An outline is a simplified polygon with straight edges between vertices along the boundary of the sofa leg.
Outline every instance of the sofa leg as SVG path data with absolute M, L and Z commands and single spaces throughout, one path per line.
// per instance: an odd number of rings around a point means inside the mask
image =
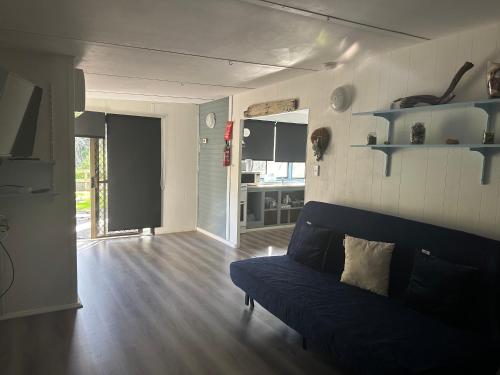
M 250 299 L 248 294 L 245 294 L 245 305 L 248 306 L 249 304 L 249 299 Z
M 307 342 L 305 337 L 303 337 L 302 340 L 302 346 L 303 350 L 307 350 Z

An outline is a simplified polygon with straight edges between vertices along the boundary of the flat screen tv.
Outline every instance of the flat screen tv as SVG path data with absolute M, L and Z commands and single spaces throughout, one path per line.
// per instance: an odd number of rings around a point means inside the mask
M 43 90 L 27 80 L 13 73 L 0 68 L 0 157 L 27 158 L 32 157 L 37 126 L 38 116 Z

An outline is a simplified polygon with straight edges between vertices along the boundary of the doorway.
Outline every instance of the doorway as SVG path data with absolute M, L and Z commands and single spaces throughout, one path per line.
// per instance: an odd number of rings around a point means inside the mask
M 105 138 L 75 137 L 75 194 L 77 231 L 77 240 L 86 240 L 99 238 L 119 234 L 115 232 L 110 233 L 108 230 L 108 191 L 107 168 L 107 157 L 106 142 Z M 126 232 L 135 235 L 138 231 Z
M 309 109 L 247 119 L 242 122 L 242 141 L 240 187 L 240 243 L 248 247 L 257 242 L 270 255 L 283 253 L 305 202 L 306 156 L 307 151 L 308 123 Z
M 93 162 L 93 139 L 84 137 L 75 137 L 75 192 L 76 214 L 76 224 L 77 239 L 82 240 L 94 238 L 95 230 L 95 205 L 92 182 L 94 174 L 95 166 Z
M 78 240 L 84 240 L 145 233 L 154 235 L 154 229 L 161 226 L 162 195 L 163 183 L 161 140 L 161 118 L 91 112 L 86 111 L 75 120 L 75 171 L 76 231 Z
M 83 240 L 94 239 L 108 236 L 107 225 L 107 202 L 108 198 L 107 185 L 107 158 L 105 138 L 81 137 L 75 137 L 75 194 L 77 231 L 77 240 Z

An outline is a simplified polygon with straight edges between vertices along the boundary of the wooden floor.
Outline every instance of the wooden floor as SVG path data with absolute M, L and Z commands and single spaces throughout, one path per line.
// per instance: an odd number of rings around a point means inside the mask
M 242 249 L 235 250 L 196 232 L 97 241 L 80 246 L 78 251 L 79 295 L 85 308 L 75 311 L 66 311 L 0 322 L 0 374 L 54 375 L 65 374 L 299 374 L 341 374 L 326 356 L 301 349 L 300 336 L 257 304 L 252 312 L 244 304 L 244 293 L 231 282 L 228 273 L 230 261 L 256 256 L 284 254 L 291 232 L 290 228 L 242 235 Z

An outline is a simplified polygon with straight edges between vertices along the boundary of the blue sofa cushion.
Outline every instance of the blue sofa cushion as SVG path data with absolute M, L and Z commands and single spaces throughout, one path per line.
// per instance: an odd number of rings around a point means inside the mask
M 434 316 L 441 320 L 458 326 L 473 327 L 473 309 L 470 303 L 471 297 L 477 290 L 478 269 L 453 263 L 423 252 L 419 250 L 415 257 L 415 262 L 409 285 L 404 300 L 405 305 Z
M 306 222 L 294 233 L 289 245 L 287 255 L 296 261 L 317 270 L 323 269 L 323 267 L 327 249 L 328 249 L 333 238 L 337 234 L 331 229 L 317 226 L 310 222 Z
M 233 262 L 230 266 L 230 274 L 234 283 L 245 291 L 265 308 L 299 333 L 333 353 L 339 360 L 363 374 L 406 374 L 427 373 L 431 370 L 441 374 L 455 371 L 459 373 L 470 369 L 470 373 L 491 373 L 498 363 L 497 347 L 488 339 L 476 333 L 460 330 L 400 304 L 394 301 L 364 290 L 341 283 L 335 275 L 316 271 L 295 261 L 287 256 L 256 258 Z

